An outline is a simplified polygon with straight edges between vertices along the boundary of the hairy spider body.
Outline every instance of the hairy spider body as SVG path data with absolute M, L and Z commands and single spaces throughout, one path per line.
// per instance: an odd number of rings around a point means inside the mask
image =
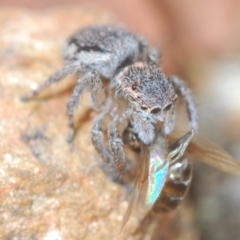
M 37 95 L 46 89 L 51 85 L 70 75 L 80 72 L 79 78 L 68 103 L 67 110 L 70 131 L 68 140 L 71 141 L 74 134 L 74 110 L 77 106 L 80 98 L 85 89 L 90 88 L 93 106 L 96 110 L 101 108 L 105 99 L 105 96 L 102 84 L 102 77 L 110 80 L 114 79 L 114 77 L 123 67 L 139 61 L 148 61 L 159 62 L 159 54 L 155 48 L 149 48 L 147 41 L 141 36 L 130 32 L 123 28 L 114 26 L 101 25 L 86 27 L 78 31 L 68 39 L 63 49 L 63 57 L 66 65 L 59 71 L 55 73 L 39 86 L 38 88 L 28 95 L 22 98 L 23 100 L 27 100 Z

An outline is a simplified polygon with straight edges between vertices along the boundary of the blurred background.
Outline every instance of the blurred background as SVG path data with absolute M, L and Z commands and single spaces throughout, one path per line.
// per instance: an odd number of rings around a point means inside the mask
M 151 44 L 160 48 L 163 56 L 161 65 L 167 74 L 176 74 L 186 81 L 196 95 L 200 118 L 200 134 L 213 141 L 233 155 L 236 159 L 240 159 L 240 35 L 240 0 L 205 0 L 201 1 L 181 0 L 120 0 L 116 1 L 108 0 L 43 0 L 39 1 L 27 0 L 0 0 L 1 7 L 5 6 L 38 9 L 48 9 L 55 6 L 61 6 L 74 4 L 87 5 L 94 5 L 107 10 L 122 24 L 132 30 L 145 36 Z M 203 240 L 235 240 L 240 239 L 240 179 L 219 172 L 201 163 L 196 163 L 194 178 L 189 197 L 193 202 L 195 214 L 195 224 Z

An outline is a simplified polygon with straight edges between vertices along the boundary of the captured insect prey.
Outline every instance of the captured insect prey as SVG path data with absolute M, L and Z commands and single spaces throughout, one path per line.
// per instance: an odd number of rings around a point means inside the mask
M 187 147 L 194 135 L 193 131 L 191 131 L 185 135 L 169 147 L 169 153 L 165 156 L 160 152 L 164 152 L 161 147 L 160 138 L 150 149 L 149 157 L 148 176 L 148 183 L 146 199 L 146 204 L 150 209 L 154 205 L 156 201 L 159 197 L 161 193 L 165 183 L 167 179 L 169 173 L 172 181 L 176 184 L 177 178 L 182 177 L 183 172 L 186 168 L 183 163 L 183 159 L 181 159 Z M 181 193 L 185 192 L 182 189 Z M 183 184 L 187 186 L 186 182 Z M 170 196 L 173 198 L 175 196 Z
M 189 188 L 192 174 L 192 170 L 191 166 L 184 156 L 185 151 L 194 135 L 194 131 L 190 131 L 181 138 L 168 147 L 167 142 L 163 135 L 159 133 L 155 142 L 151 147 L 143 146 L 141 150 L 141 158 L 140 167 L 134 184 L 134 188 L 132 193 L 127 211 L 124 217 L 122 228 L 124 227 L 130 216 L 134 202 L 138 200 L 138 193 L 143 191 L 142 188 L 146 191 L 145 203 L 144 203 L 146 211 L 148 210 L 155 211 L 156 209 L 161 212 L 164 212 L 175 208 L 181 201 Z M 144 188 L 144 183 L 148 186 Z
M 140 163 L 127 211 L 124 217 L 122 228 L 125 226 L 132 212 L 134 203 L 138 201 L 140 197 L 140 192 L 143 195 L 145 208 L 148 212 L 146 216 L 150 218 L 155 216 L 175 209 L 182 201 L 188 192 L 192 178 L 192 159 L 197 159 L 204 162 L 221 171 L 240 177 L 240 161 L 235 159 L 221 148 L 208 140 L 191 131 L 179 138 L 179 135 L 167 137 L 159 134 L 155 142 L 149 147 L 146 146 L 142 147 L 140 157 Z

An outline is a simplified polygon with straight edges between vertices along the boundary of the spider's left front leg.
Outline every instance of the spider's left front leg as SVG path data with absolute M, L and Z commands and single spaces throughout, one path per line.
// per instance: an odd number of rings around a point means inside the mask
M 195 100 L 194 96 L 192 92 L 185 83 L 184 81 L 175 76 L 172 76 L 168 78 L 172 83 L 174 87 L 180 96 L 185 100 L 187 108 L 188 115 L 192 129 L 196 134 L 198 131 L 198 114 Z

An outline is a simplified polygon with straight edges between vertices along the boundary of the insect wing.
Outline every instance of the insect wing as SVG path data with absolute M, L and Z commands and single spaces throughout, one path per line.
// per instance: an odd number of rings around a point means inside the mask
M 186 150 L 188 146 L 194 135 L 194 133 L 192 130 L 186 133 L 186 134 L 182 136 L 177 140 L 169 147 L 170 151 L 167 158 L 168 158 L 171 164 L 172 164 L 176 161 L 181 157 L 182 157 Z
M 136 203 L 139 197 L 139 195 L 144 184 L 145 184 L 148 177 L 148 173 L 147 169 L 148 167 L 149 149 L 147 146 L 143 146 L 141 149 L 140 160 L 140 165 L 138 169 L 137 175 L 135 180 L 133 190 L 131 195 L 126 213 L 125 213 L 123 221 L 120 232 L 121 232 L 124 227 L 128 221 L 132 212 L 134 203 Z
M 189 145 L 188 149 L 188 153 L 192 154 L 195 158 L 197 157 L 198 159 L 219 170 L 236 176 L 240 176 L 240 161 L 239 161 L 235 159 L 228 153 L 220 147 L 208 140 L 203 137 L 198 135 Z
M 153 148 L 150 152 L 149 168 L 148 175 L 148 183 L 146 199 L 146 204 L 148 208 L 151 208 L 156 201 L 160 194 L 163 188 L 167 178 L 169 167 L 169 161 L 163 156 L 159 152 L 159 151 Z

